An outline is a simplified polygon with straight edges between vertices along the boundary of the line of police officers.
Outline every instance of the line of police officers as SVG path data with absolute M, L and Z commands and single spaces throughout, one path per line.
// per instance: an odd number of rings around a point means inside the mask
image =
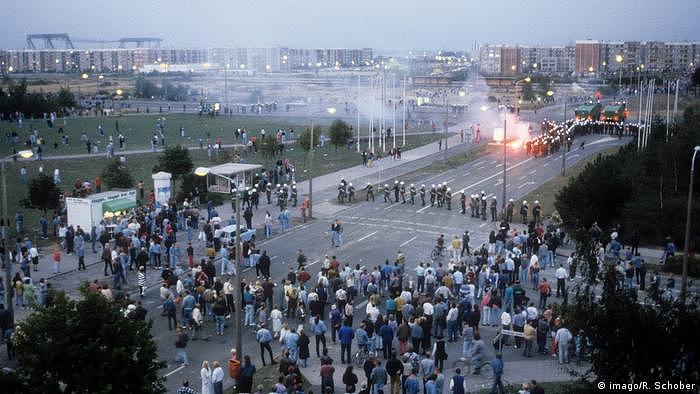
M 296 208 L 298 201 L 298 193 L 295 180 L 289 185 L 285 183 L 274 186 L 270 181 L 256 174 L 253 180 L 254 187 L 246 187 L 241 192 L 241 207 L 244 209 L 250 207 L 258 209 L 260 197 L 260 193 L 264 191 L 266 198 L 267 204 L 272 204 L 272 196 L 274 192 L 276 198 L 275 205 L 279 207 L 280 212 L 284 210 L 289 202 Z M 235 184 L 231 191 L 231 201 L 233 212 L 236 212 L 236 199 L 238 194 Z

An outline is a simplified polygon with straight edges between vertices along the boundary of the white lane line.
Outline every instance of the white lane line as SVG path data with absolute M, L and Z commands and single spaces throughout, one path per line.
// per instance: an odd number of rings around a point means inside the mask
M 356 241 L 359 242 L 360 242 L 376 234 L 379 231 L 375 231 L 371 233 L 366 235 L 361 238 Z
M 485 165 L 483 165 L 479 167 L 478 166 L 477 170 L 481 170 L 481 169 L 485 168 Z
M 395 203 L 394 203 L 382 209 L 387 210 L 397 205 L 402 204 L 399 202 Z
M 279 257 L 277 256 L 273 256 L 269 259 L 273 260 Z
M 185 365 L 181 365 L 181 366 L 172 371 L 169 372 L 162 377 L 166 377 L 166 378 L 172 375 L 173 374 L 178 372 L 185 368 Z
M 309 267 L 313 265 L 318 263 L 320 260 L 316 259 L 318 260 L 316 260 L 309 264 L 307 264 L 307 267 Z
M 469 172 L 464 173 L 463 176 L 465 176 L 465 177 L 470 175 L 472 173 L 468 171 Z
M 425 210 L 429 208 L 430 206 L 430 204 L 426 204 L 426 206 L 416 211 L 416 213 L 420 213 Z
M 500 186 L 498 185 L 502 184 L 502 180 L 500 181 L 495 183 L 493 186 Z
M 577 153 L 573 154 L 567 157 L 570 159 L 571 159 L 581 156 Z
M 506 184 L 506 188 L 509 188 L 511 185 L 512 184 Z
M 454 178 L 450 179 L 445 182 L 448 183 L 448 184 L 454 181 L 456 179 Z
M 529 174 L 534 175 L 535 174 L 537 170 L 535 169 L 533 169 L 533 170 L 529 172 Z
M 483 179 L 463 188 L 456 192 L 456 194 L 462 193 L 463 192 L 468 189 L 475 187 L 496 177 L 502 175 L 502 172 L 498 172 L 496 173 Z M 534 159 L 531 157 L 527 159 L 526 159 L 515 164 L 508 168 L 507 167 L 507 171 L 509 171 L 522 165 Z
M 406 241 L 399 245 L 401 246 L 398 247 L 402 247 L 406 245 L 416 239 L 417 237 L 416 238 L 415 236 L 410 239 Z
M 524 175 L 520 177 L 519 176 L 518 180 L 522 180 L 526 178 L 527 176 L 528 175 Z
M 499 163 L 499 160 L 495 160 L 490 163 L 493 165 Z
M 362 302 L 355 307 L 356 310 L 359 310 L 365 306 L 368 302 L 368 300 L 366 300 Z
M 483 223 L 478 227 L 483 227 L 487 225 L 489 223 Z
M 519 189 L 520 189 L 528 185 L 530 183 L 526 182 L 517 187 Z
M 550 163 L 551 162 L 547 162 L 543 164 L 543 167 L 547 167 Z

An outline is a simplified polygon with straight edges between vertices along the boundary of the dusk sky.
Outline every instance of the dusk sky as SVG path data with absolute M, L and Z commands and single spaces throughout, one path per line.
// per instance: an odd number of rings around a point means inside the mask
M 700 41 L 700 28 L 697 17 L 700 12 L 700 0 L 480 0 L 345 0 L 261 0 L 249 1 L 227 0 L 127 0 L 115 1 L 65 0 L 2 0 L 0 48 L 24 48 L 27 33 L 69 33 L 72 38 L 99 39 L 116 39 L 124 37 L 151 36 L 164 38 L 163 47 L 268 46 L 313 47 L 371 47 L 381 51 L 400 51 L 410 49 L 470 49 L 474 43 L 567 44 L 578 39 L 692 41 Z M 76 44 L 82 46 L 99 47 L 99 44 Z

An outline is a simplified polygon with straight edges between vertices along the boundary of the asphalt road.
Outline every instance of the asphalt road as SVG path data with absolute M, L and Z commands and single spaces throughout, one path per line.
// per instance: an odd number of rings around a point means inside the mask
M 468 229 L 472 234 L 471 246 L 477 246 L 486 241 L 489 231 L 495 229 L 496 223 L 472 218 L 459 213 L 457 204 L 453 204 L 452 210 L 381 202 L 381 196 L 374 202 L 362 202 L 349 206 L 341 206 L 332 201 L 333 190 L 319 191 L 319 195 L 326 194 L 329 203 L 337 206 L 338 212 L 331 217 L 321 218 L 298 227 L 290 232 L 259 244 L 273 258 L 271 271 L 274 281 L 279 282 L 291 267 L 295 268 L 296 250 L 303 249 L 309 261 L 308 268 L 312 275 L 317 275 L 324 254 L 337 255 L 340 261 L 368 267 L 383 264 L 385 259 L 393 260 L 399 248 L 406 256 L 408 272 L 421 261 L 428 261 L 437 236 L 443 232 L 448 239 Z M 467 194 L 484 191 L 489 195 L 494 193 L 501 198 L 501 149 L 495 146 L 488 154 L 475 161 L 437 175 L 424 176 L 408 182 L 419 183 L 447 181 L 454 191 L 464 189 Z M 194 383 L 199 381 L 199 366 L 204 359 L 225 362 L 234 343 L 232 328 L 228 327 L 225 336 L 212 336 L 207 340 L 192 341 L 188 347 L 191 363 L 189 367 L 179 368 L 172 361 L 162 373 L 168 377 L 167 387 L 173 391 L 185 377 Z M 520 153 L 510 158 L 508 166 L 508 197 L 517 199 L 560 172 L 560 155 L 535 159 Z M 167 330 L 167 323 L 154 308 L 160 304 L 156 287 L 147 293 L 145 304 L 152 309 L 149 313 L 154 320 L 153 332 L 163 360 L 171 360 L 174 356 L 174 333 Z M 588 136 L 585 150 L 570 152 L 566 165 L 571 166 L 583 158 L 612 146 L 618 146 L 626 141 L 600 136 Z M 331 247 L 329 233 L 331 220 L 339 218 L 344 224 L 344 244 L 337 248 Z M 244 352 L 254 355 L 254 360 L 259 363 L 258 348 L 252 331 L 246 329 L 243 334 Z M 364 317 L 364 298 L 356 300 L 357 312 L 355 322 Z M 254 271 L 244 270 L 244 277 L 254 281 Z M 210 323 L 203 331 L 210 336 L 215 328 Z M 506 358 L 521 358 L 514 353 Z M 453 354 L 460 353 L 454 344 Z M 233 324 L 232 318 L 227 324 Z

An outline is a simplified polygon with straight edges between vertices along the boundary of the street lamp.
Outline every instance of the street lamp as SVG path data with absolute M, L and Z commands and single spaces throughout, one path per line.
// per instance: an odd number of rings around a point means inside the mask
M 518 105 L 520 101 L 519 102 L 518 91 L 518 86 L 520 82 L 524 82 L 528 83 L 532 82 L 530 77 L 526 77 L 526 78 L 516 81 L 515 84 L 514 95 L 516 96 L 514 97 L 515 115 L 517 120 L 519 117 L 519 112 Z M 504 141 L 505 139 L 505 134 L 504 135 Z M 505 129 L 504 132 L 505 133 Z
M 234 313 L 234 320 L 236 323 L 236 347 L 240 352 L 242 348 L 242 331 L 241 316 L 242 302 L 240 288 L 241 290 L 242 247 L 240 225 L 241 221 L 240 214 L 240 195 L 236 184 L 235 189 L 231 189 L 232 196 L 235 192 L 236 227 L 236 255 L 235 278 L 235 285 L 237 290 L 234 293 L 234 300 L 235 304 Z M 212 171 L 207 167 L 197 167 L 194 172 L 195 175 L 200 176 L 206 176 Z
M 623 60 L 624 60 L 622 55 L 618 54 L 617 56 L 616 54 L 615 60 L 618 64 L 619 72 L 619 80 L 618 87 L 619 93 L 621 96 L 622 88 L 621 84 L 622 72 L 622 64 Z
M 313 117 L 311 118 L 310 137 L 309 162 L 309 167 L 307 171 L 309 178 L 309 207 L 308 205 L 309 218 L 313 218 L 312 214 L 313 200 L 313 174 L 312 170 L 313 166 L 314 150 L 314 134 Z M 326 108 L 326 112 L 332 115 L 336 113 L 336 109 L 333 107 Z
M 448 139 L 449 111 L 448 93 L 449 92 L 445 91 L 444 101 L 445 109 L 445 114 L 444 137 L 445 143 L 444 150 L 444 155 L 446 160 L 447 158 Z M 466 92 L 460 88 L 458 92 L 458 97 L 466 97 Z
M 691 163 L 689 188 L 686 220 L 683 258 L 682 265 L 682 279 L 680 297 L 681 304 L 685 305 L 686 294 L 687 290 L 688 262 L 688 258 L 690 238 L 690 227 L 692 212 L 692 199 L 694 182 L 695 172 L 695 161 L 697 153 L 700 152 L 700 145 L 694 147 Z
M 33 150 L 23 150 L 6 157 L 1 161 L 0 168 L 2 183 L 2 200 L 3 226 L 7 227 L 5 231 L 3 231 L 3 240 L 7 242 L 7 234 L 9 231 L 9 222 L 7 196 L 6 173 L 5 162 L 8 160 L 18 156 L 25 159 L 29 158 L 33 156 Z M 6 280 L 5 281 L 5 288 L 7 300 L 6 307 L 9 313 L 10 326 L 14 326 L 14 320 L 12 298 L 13 293 L 12 274 L 12 264 L 8 257 L 5 267 Z

